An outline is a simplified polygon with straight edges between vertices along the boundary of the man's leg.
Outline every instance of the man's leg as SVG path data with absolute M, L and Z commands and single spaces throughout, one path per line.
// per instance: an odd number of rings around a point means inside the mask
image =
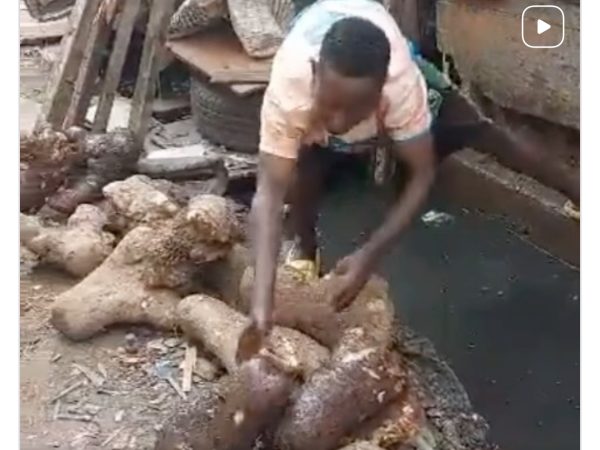
M 439 116 L 433 128 L 437 154 L 440 162 L 446 157 L 455 152 L 464 148 L 469 147 L 481 152 L 494 155 L 502 163 L 524 173 L 530 174 L 543 183 L 561 192 L 579 204 L 579 175 L 565 164 L 548 158 L 542 150 L 519 140 L 491 121 L 480 116 L 473 106 L 456 91 L 450 91 L 444 95 L 444 99 Z M 456 122 L 457 116 L 461 121 Z
M 288 220 L 289 229 L 295 242 L 294 249 L 294 259 L 315 260 L 318 246 L 316 228 L 320 202 L 324 191 L 326 178 L 333 164 L 332 152 L 325 148 L 315 146 L 301 149 L 295 179 L 287 198 L 291 208 Z

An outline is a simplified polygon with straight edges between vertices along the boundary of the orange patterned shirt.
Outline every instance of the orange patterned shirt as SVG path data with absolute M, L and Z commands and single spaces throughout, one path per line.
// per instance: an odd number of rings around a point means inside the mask
M 300 14 L 274 59 L 269 85 L 265 93 L 261 112 L 260 151 L 295 160 L 302 145 L 318 144 L 327 146 L 330 136 L 322 124 L 314 123 L 310 115 L 313 106 L 311 61 L 318 59 L 322 39 L 334 22 L 345 17 L 360 17 L 371 21 L 384 31 L 389 40 L 391 52 L 387 79 L 383 87 L 381 103 L 377 111 L 343 135 L 334 137 L 348 143 L 360 142 L 376 136 L 382 130 L 394 141 L 404 141 L 426 132 L 429 128 L 432 120 L 427 99 L 427 90 L 424 78 L 413 60 L 407 39 L 402 34 L 394 19 L 381 4 L 373 0 L 319 0 Z

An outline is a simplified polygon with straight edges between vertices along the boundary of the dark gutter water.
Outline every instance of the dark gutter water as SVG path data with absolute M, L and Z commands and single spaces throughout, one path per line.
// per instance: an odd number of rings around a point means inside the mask
M 417 222 L 381 265 L 380 271 L 388 280 L 401 317 L 414 329 L 433 341 L 441 355 L 447 359 L 468 391 L 475 408 L 491 424 L 491 438 L 505 450 L 575 450 L 579 444 L 579 272 L 546 255 L 510 231 L 504 221 L 465 211 L 433 198 L 425 211 L 434 209 L 452 214 L 455 221 L 434 227 Z M 336 260 L 354 249 L 359 238 L 378 224 L 385 210 L 387 193 L 360 183 L 352 183 L 328 195 L 323 205 L 320 225 L 324 262 L 330 267 Z

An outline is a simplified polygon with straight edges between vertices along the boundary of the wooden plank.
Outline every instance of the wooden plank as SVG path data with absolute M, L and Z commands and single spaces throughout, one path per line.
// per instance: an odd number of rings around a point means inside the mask
M 120 17 L 111 55 L 109 60 L 101 95 L 94 120 L 93 127 L 93 132 L 101 132 L 106 131 L 108 124 L 118 85 L 120 80 L 128 49 L 140 6 L 142 0 L 128 0 L 125 5 Z
M 55 65 L 49 86 L 49 96 L 44 106 L 42 116 L 38 126 L 45 122 L 54 128 L 58 128 L 62 125 L 70 103 L 85 48 L 87 33 L 92 24 L 101 0 L 77 0 L 73 8 L 69 21 L 69 29 L 61 41 L 62 53 L 59 63 Z
M 101 8 L 96 15 L 93 22 L 87 38 L 87 42 L 78 75 L 75 85 L 70 105 L 63 123 L 63 128 L 66 129 L 74 125 L 83 125 L 90 102 L 93 95 L 94 88 L 98 75 L 102 54 L 106 47 L 111 29 L 111 24 L 107 22 L 104 16 L 104 9 Z
M 167 46 L 177 58 L 188 65 L 194 70 L 198 71 L 210 78 L 217 77 L 224 78 L 226 73 L 235 74 L 244 74 L 252 73 L 257 74 L 251 83 L 255 83 L 258 79 L 262 83 L 268 83 L 273 58 L 261 59 L 254 59 L 247 55 L 236 36 L 230 28 L 222 27 L 204 33 L 180 39 L 167 41 Z M 235 78 L 234 74 L 230 77 Z
M 270 76 L 270 67 L 259 70 L 233 71 L 228 69 L 215 71 L 209 80 L 213 83 L 222 83 L 229 84 L 238 83 L 245 84 L 249 83 L 258 84 L 267 84 Z
M 132 108 L 129 127 L 139 143 L 143 143 L 143 139 L 151 116 L 152 101 L 154 97 L 155 87 L 158 76 L 159 66 L 161 59 L 164 40 L 169 19 L 174 9 L 174 0 L 153 0 L 150 11 L 138 76 L 132 102 Z
M 555 123 L 579 129 L 580 107 L 580 81 L 579 6 L 561 1 L 552 3 L 564 9 L 566 25 L 565 39 L 561 47 L 541 49 L 529 48 L 523 44 L 521 34 L 521 12 L 530 4 L 525 0 L 508 0 L 501 2 L 480 2 L 460 0 L 440 0 L 437 7 L 438 41 L 442 51 L 452 56 L 457 69 L 463 81 L 475 87 L 499 106 L 545 119 Z M 541 15 L 540 19 L 553 22 L 552 18 Z

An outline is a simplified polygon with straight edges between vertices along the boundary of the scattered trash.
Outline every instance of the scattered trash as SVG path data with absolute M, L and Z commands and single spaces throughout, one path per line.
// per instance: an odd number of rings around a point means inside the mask
M 149 341 L 146 345 L 147 349 L 150 350 L 156 351 L 162 354 L 166 353 L 168 352 L 168 348 L 163 344 L 163 340 L 161 339 L 154 339 L 156 340 Z
M 59 399 L 58 401 L 56 401 L 53 412 L 53 420 L 57 420 L 59 413 L 60 415 L 61 403 Z
M 100 445 L 101 447 L 105 447 L 117 437 L 124 429 L 122 426 L 121 428 L 119 428 L 109 435 Z
M 102 363 L 98 363 L 97 366 L 98 372 L 105 378 L 103 379 L 108 379 L 108 374 L 106 370 L 106 369 Z
M 160 396 L 153 400 L 151 400 L 148 402 L 152 405 L 159 405 L 163 403 L 168 398 L 168 394 L 163 392 L 163 393 L 159 395 Z
M 124 410 L 120 410 L 115 414 L 114 419 L 114 421 L 117 423 L 121 422 L 123 419 L 125 411 Z
M 127 128 L 131 111 L 131 100 L 124 97 L 117 96 L 113 101 L 113 105 L 110 114 L 106 131 L 113 131 L 119 128 Z M 93 124 L 97 111 L 99 98 L 95 96 L 92 100 L 86 116 L 86 120 L 89 125 Z
M 73 366 L 75 368 L 80 372 L 96 387 L 100 387 L 104 384 L 105 380 L 102 376 L 99 375 L 91 369 L 82 365 L 74 363 Z
M 163 341 L 165 346 L 169 348 L 173 348 L 177 347 L 182 344 L 182 342 L 180 338 L 168 338 Z
M 61 399 L 70 393 L 86 385 L 88 383 L 84 380 L 81 380 L 76 383 L 66 388 L 51 400 L 51 403 L 54 403 Z
M 102 407 L 98 405 L 92 404 L 86 404 L 85 406 L 84 404 L 83 410 L 87 413 L 94 416 L 98 414 L 101 411 Z
M 133 333 L 128 333 L 125 337 L 125 350 L 127 353 L 134 354 L 138 352 L 138 341 L 136 335 Z
M 75 421 L 84 422 L 90 422 L 93 420 L 93 416 L 88 414 L 84 414 L 64 413 L 59 413 L 57 416 L 58 421 L 59 420 Z
M 166 380 L 169 384 L 183 400 L 184 400 L 188 399 L 185 393 L 177 383 L 171 376 L 167 376 Z
M 166 379 L 171 376 L 171 374 L 173 371 L 173 364 L 170 360 L 166 359 L 162 359 L 155 362 L 153 368 L 153 372 L 155 376 L 162 379 Z
M 421 221 L 427 225 L 438 226 L 445 224 L 450 223 L 454 221 L 454 217 L 448 213 L 436 211 L 434 210 L 430 210 L 421 217 Z
M 197 356 L 197 350 L 196 346 L 188 343 L 186 343 L 185 357 L 183 362 L 182 372 L 183 370 L 182 379 L 182 392 L 190 392 L 192 385 L 192 374 L 196 364 Z

